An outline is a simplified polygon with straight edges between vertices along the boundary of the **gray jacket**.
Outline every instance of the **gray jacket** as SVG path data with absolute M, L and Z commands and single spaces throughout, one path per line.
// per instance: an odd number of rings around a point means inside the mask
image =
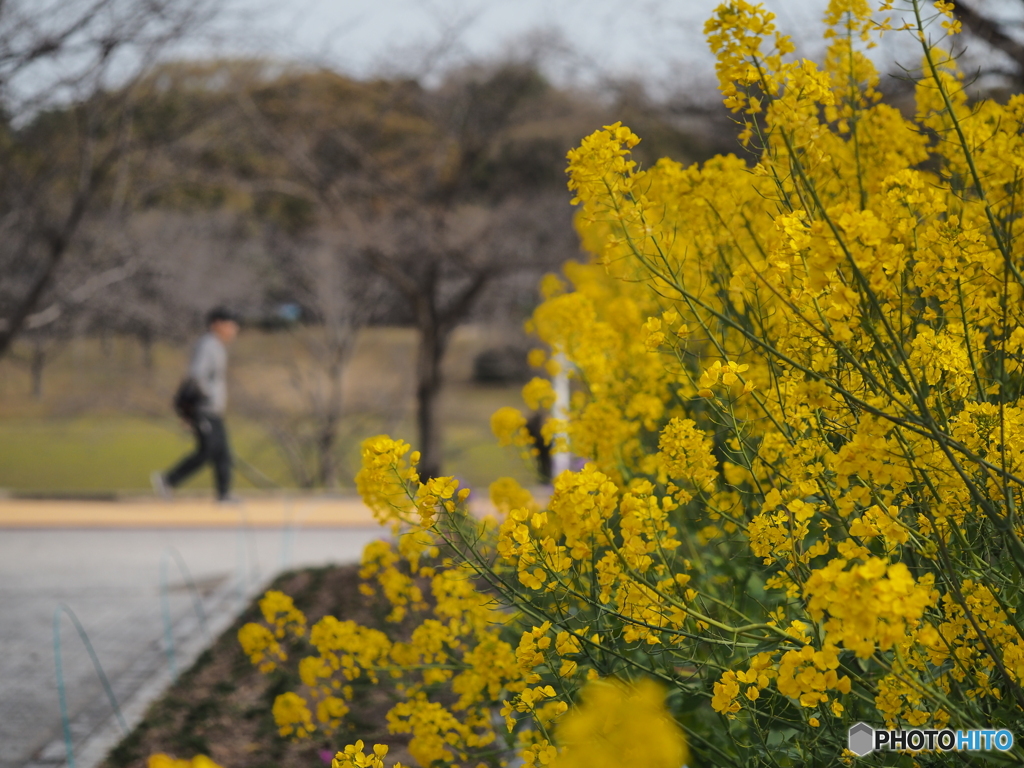
M 188 374 L 196 381 L 206 398 L 199 410 L 203 413 L 214 416 L 223 416 L 227 403 L 227 351 L 225 345 L 212 333 L 206 333 L 198 341 L 194 349 Z

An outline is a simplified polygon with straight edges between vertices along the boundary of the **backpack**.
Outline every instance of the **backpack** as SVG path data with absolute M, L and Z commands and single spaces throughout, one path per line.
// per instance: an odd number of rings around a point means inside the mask
M 179 417 L 188 422 L 194 422 L 198 416 L 199 409 L 206 399 L 205 395 L 194 378 L 189 376 L 182 380 L 172 399 L 172 404 L 174 411 Z

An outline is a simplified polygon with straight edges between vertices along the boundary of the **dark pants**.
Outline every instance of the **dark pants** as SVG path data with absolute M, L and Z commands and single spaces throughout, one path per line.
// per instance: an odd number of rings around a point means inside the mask
M 165 475 L 166 484 L 172 487 L 178 486 L 208 462 L 213 468 L 218 499 L 225 499 L 229 497 L 231 484 L 232 462 L 225 426 L 222 418 L 210 415 L 200 415 L 192 426 L 197 441 L 195 450 L 186 456 Z

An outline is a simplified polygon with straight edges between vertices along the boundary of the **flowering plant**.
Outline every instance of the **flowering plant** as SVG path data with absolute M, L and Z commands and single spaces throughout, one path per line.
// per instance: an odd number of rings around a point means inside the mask
M 735 0 L 720 7 L 706 26 L 723 92 L 756 164 L 727 155 L 690 168 L 667 159 L 640 170 L 630 155 L 639 138 L 619 123 L 596 132 L 568 155 L 580 237 L 594 259 L 547 280 L 530 328 L 551 352 L 531 356 L 551 372 L 564 359 L 575 382 L 568 419 L 550 419 L 543 429 L 589 463 L 558 477 L 546 502 L 505 478 L 489 489 L 498 516 L 481 521 L 467 513 L 465 491 L 451 478 L 420 479 L 410 445 L 383 436 L 366 441 L 358 486 L 369 507 L 399 536 L 366 548 L 362 576 L 389 599 L 396 619 L 415 613 L 422 619 L 408 643 L 329 617 L 310 629 L 314 654 L 299 663 L 305 690 L 280 708 L 282 733 L 336 728 L 344 717 L 346 681 L 385 674 L 402 681 L 387 725 L 410 736 L 410 753 L 421 765 L 498 764 L 516 749 L 525 765 L 633 764 L 642 765 L 829 765 L 850 759 L 846 731 L 857 720 L 899 726 L 1022 728 L 1024 637 L 1017 616 L 1024 587 L 1024 401 L 1024 253 L 1018 243 L 1024 163 L 1024 96 L 971 103 L 941 39 L 958 31 L 948 3 L 831 1 L 826 16 L 830 45 L 823 65 L 787 59 L 793 48 L 762 7 Z M 917 36 L 923 54 L 912 120 L 882 101 L 867 47 L 893 27 Z M 502 443 L 525 446 L 523 416 L 503 409 L 492 423 Z M 246 629 L 256 664 L 278 663 L 274 632 Z M 523 394 L 531 403 L 550 404 L 550 387 L 536 379 Z M 338 755 L 336 767 L 373 763 L 358 746 Z

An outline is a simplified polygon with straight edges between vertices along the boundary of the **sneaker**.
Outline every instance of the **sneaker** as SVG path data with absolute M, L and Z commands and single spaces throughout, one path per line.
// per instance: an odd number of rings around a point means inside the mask
M 171 500 L 172 496 L 171 489 L 162 473 L 158 471 L 153 471 L 150 476 L 151 484 L 155 495 L 164 500 Z
M 238 506 L 243 503 L 241 498 L 233 494 L 229 494 L 228 496 L 217 498 L 216 502 L 218 505 L 229 506 Z

